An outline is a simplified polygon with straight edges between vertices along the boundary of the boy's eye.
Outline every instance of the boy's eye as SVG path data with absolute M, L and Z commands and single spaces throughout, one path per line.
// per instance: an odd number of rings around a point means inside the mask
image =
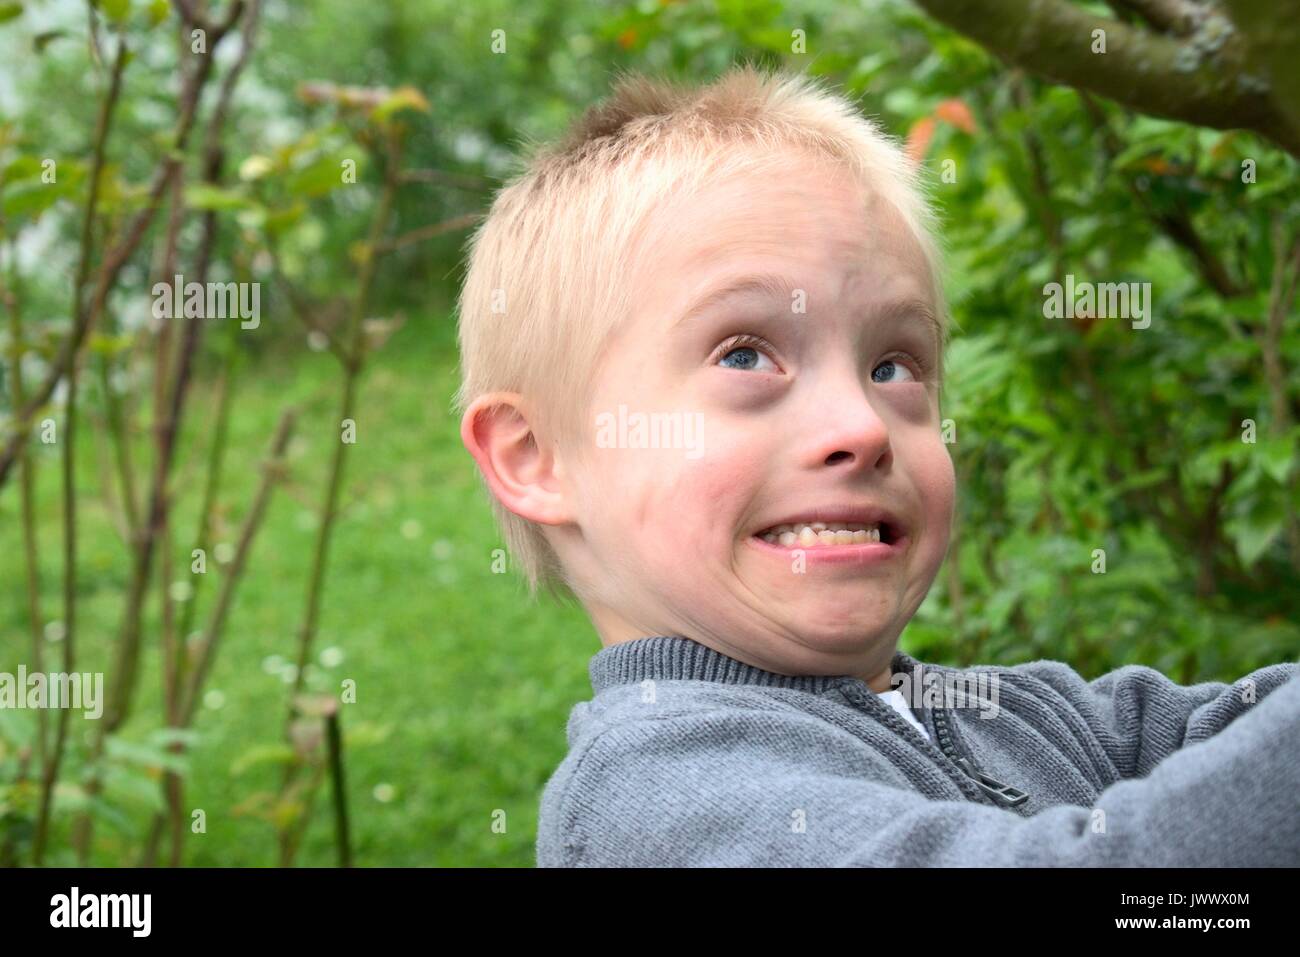
M 906 366 L 892 360 L 886 360 L 878 365 L 872 372 L 872 381 L 879 383 L 887 383 L 914 380 L 915 376 Z
M 719 362 L 723 367 L 746 371 L 760 371 L 779 372 L 780 370 L 764 350 L 772 349 L 767 342 L 755 336 L 739 336 L 722 346 L 722 353 Z M 766 360 L 770 368 L 762 369 L 759 364 L 762 360 Z

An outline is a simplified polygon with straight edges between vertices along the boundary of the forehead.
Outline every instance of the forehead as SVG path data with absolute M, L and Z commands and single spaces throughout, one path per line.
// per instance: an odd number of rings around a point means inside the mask
M 725 290 L 738 285 L 744 294 L 774 295 L 787 286 L 805 290 L 810 297 L 838 297 L 868 292 L 878 297 L 929 299 L 930 270 L 923 249 L 901 215 L 875 192 L 867 189 L 847 168 L 800 163 L 796 158 L 766 173 L 748 172 L 709 183 L 689 197 L 678 197 L 656 211 L 649 221 L 631 278 L 636 303 L 650 307 L 661 319 L 677 320 L 688 308 L 716 301 Z M 748 283 L 747 278 L 777 275 L 788 281 Z

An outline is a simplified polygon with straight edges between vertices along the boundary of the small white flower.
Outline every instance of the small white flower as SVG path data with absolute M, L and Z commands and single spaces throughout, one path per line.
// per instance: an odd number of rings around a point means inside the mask
M 250 181 L 255 180 L 267 174 L 272 168 L 272 163 L 270 159 L 264 156 L 255 154 L 248 157 L 240 166 L 238 172 L 239 178 L 244 181 Z

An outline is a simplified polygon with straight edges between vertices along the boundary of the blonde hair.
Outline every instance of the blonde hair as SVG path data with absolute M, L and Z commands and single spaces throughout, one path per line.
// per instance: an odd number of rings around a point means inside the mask
M 579 438 L 589 385 L 611 333 L 630 312 L 629 288 L 617 278 L 628 275 L 641 225 L 665 201 L 743 171 L 771 168 L 791 146 L 847 167 L 873 192 L 896 210 L 917 239 L 929 266 L 938 317 L 946 340 L 948 323 L 940 273 L 942 258 L 934 219 L 917 169 L 900 148 L 848 100 L 805 75 L 766 71 L 741 63 L 708 85 L 692 88 L 635 74 L 617 76 L 612 95 L 590 109 L 554 144 L 525 144 L 523 170 L 497 193 L 487 217 L 468 242 L 468 268 L 457 306 L 462 380 L 455 401 L 459 417 L 477 397 L 493 391 L 514 391 L 527 399 L 534 434 L 559 446 Z M 560 561 L 538 525 L 515 514 L 489 495 L 498 525 L 535 598 L 540 586 L 558 598 L 577 597 Z

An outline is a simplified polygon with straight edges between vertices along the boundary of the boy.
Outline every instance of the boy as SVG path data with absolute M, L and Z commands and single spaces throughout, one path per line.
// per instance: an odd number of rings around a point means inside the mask
M 604 645 L 589 663 L 594 699 L 574 706 L 566 729 L 570 751 L 543 791 L 536 851 L 539 866 L 1300 865 L 1300 682 L 1294 662 L 1262 668 L 1236 683 L 1177 686 L 1152 669 L 1130 665 L 1089 682 L 1059 661 L 958 670 L 920 663 L 895 649 L 899 633 L 921 603 L 947 551 L 955 476 L 938 424 L 946 314 L 931 217 L 910 162 L 846 101 L 804 78 L 740 67 L 698 91 L 628 76 L 559 143 L 536 151 L 525 174 L 500 193 L 474 241 L 460 304 L 462 438 L 484 478 L 509 546 L 531 584 L 581 601 Z

